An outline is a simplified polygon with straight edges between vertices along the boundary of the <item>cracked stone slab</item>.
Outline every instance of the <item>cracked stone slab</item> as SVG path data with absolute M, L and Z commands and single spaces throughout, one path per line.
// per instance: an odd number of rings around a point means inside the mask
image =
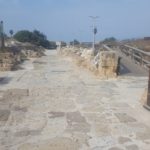
M 64 117 L 65 115 L 65 113 L 63 112 L 49 112 L 49 118 L 55 118 Z
M 29 129 L 25 130 L 19 131 L 14 134 L 14 136 L 19 137 L 30 136 L 28 135 L 32 136 L 36 136 L 40 134 L 41 132 L 41 130 L 27 130 Z
M 130 116 L 125 113 L 115 113 L 115 116 L 118 118 L 121 123 L 135 122 L 136 122 L 136 118 L 135 120 L 134 118 Z
M 126 150 L 139 150 L 139 147 L 137 145 L 133 144 L 134 145 L 130 145 L 126 146 Z
M 68 123 L 70 124 L 75 123 L 86 123 L 85 117 L 82 116 L 80 112 L 68 112 L 66 115 Z
M 87 122 L 84 116 L 82 116 L 80 112 L 68 112 L 66 115 L 68 126 L 66 130 L 66 131 L 71 132 L 85 132 L 85 133 L 90 131 L 90 126 Z
M 95 131 L 95 135 L 98 137 L 107 136 L 111 136 L 111 130 L 108 124 L 104 124 L 102 123 L 100 124 L 95 124 L 94 127 Z
M 10 115 L 10 110 L 0 110 L 0 122 L 6 122 L 8 119 Z
M 133 141 L 128 137 L 119 137 L 118 140 L 119 144 L 123 144 Z
M 116 147 L 112 147 L 112 148 L 107 149 L 109 150 L 124 150 L 122 148 Z
M 63 138 L 64 137 L 60 138 L 55 138 L 43 143 L 36 144 L 32 143 L 27 143 L 22 145 L 17 149 L 20 150 L 51 150 L 49 149 L 54 150 L 78 150 L 79 148 L 78 144 L 74 141 L 68 138 Z

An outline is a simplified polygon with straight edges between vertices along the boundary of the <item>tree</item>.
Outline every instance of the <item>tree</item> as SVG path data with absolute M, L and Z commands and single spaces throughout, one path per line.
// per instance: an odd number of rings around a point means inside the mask
M 12 37 L 14 33 L 13 29 L 12 31 L 11 29 L 9 32 L 11 36 Z
M 43 46 L 45 48 L 50 48 L 50 43 L 47 39 L 47 38 L 44 34 L 37 30 L 35 30 L 32 32 L 31 32 L 27 30 L 24 30 L 17 32 L 14 36 L 15 39 L 21 42 L 28 42 L 34 44 L 38 46 Z
M 74 45 L 72 46 L 76 45 L 79 45 L 81 43 L 77 40 L 75 39 L 69 43 L 71 44 L 69 45 Z
M 104 42 L 105 43 L 112 42 L 116 42 L 117 41 L 116 38 L 112 37 L 104 39 L 103 43 Z
M 56 49 L 57 47 L 56 42 L 52 41 L 48 42 L 50 43 L 50 49 Z
M 15 39 L 21 42 L 31 42 L 32 36 L 32 32 L 31 32 L 27 30 L 22 30 L 18 32 L 14 35 L 14 37 Z

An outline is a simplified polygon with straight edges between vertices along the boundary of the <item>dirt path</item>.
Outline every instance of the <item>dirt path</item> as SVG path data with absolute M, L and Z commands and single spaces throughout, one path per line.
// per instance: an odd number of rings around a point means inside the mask
M 56 51 L 48 51 L 47 55 L 32 62 L 27 62 L 23 65 L 25 69 L 19 71 L 0 73 L 0 79 L 0 150 L 150 150 L 150 113 L 143 108 L 139 102 L 144 90 L 147 86 L 147 77 L 129 77 L 125 76 L 122 78 L 107 80 L 102 80 L 98 79 L 87 71 L 80 68 L 77 69 L 69 60 L 65 60 L 56 55 Z

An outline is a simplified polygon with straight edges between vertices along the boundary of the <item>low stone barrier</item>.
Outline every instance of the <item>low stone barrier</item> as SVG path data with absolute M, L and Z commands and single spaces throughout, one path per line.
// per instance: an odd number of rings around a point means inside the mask
M 14 69 L 15 65 L 19 62 L 20 62 L 20 56 L 18 55 L 14 55 L 14 54 L 10 52 L 6 52 L 2 53 L 1 51 L 0 56 L 0 71 L 8 71 Z
M 85 67 L 86 68 L 93 72 L 96 75 L 100 77 L 109 78 L 115 77 L 117 76 L 118 62 L 118 57 L 116 53 L 117 52 L 111 51 L 99 51 L 96 56 L 93 56 L 93 51 L 90 49 L 75 48 L 69 47 L 71 48 L 63 48 L 58 50 L 58 54 L 60 54 L 62 56 L 66 56 L 71 57 L 74 62 L 79 66 Z

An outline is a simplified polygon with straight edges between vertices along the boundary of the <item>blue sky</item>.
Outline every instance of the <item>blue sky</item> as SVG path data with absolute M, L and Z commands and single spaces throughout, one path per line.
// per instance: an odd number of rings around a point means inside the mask
M 96 40 L 99 41 L 107 37 L 115 36 L 118 39 L 134 38 L 138 38 L 146 36 L 150 36 L 150 10 L 149 8 L 150 4 L 150 0 L 0 0 L 0 20 L 3 20 L 5 24 L 5 33 L 12 29 L 16 32 L 16 31 L 24 29 L 32 30 L 37 29 L 46 34 L 49 40 L 59 40 L 70 41 L 74 39 L 77 39 L 81 41 L 92 41 L 92 22 L 89 16 L 97 16 L 101 17 L 96 21 L 98 32 Z

